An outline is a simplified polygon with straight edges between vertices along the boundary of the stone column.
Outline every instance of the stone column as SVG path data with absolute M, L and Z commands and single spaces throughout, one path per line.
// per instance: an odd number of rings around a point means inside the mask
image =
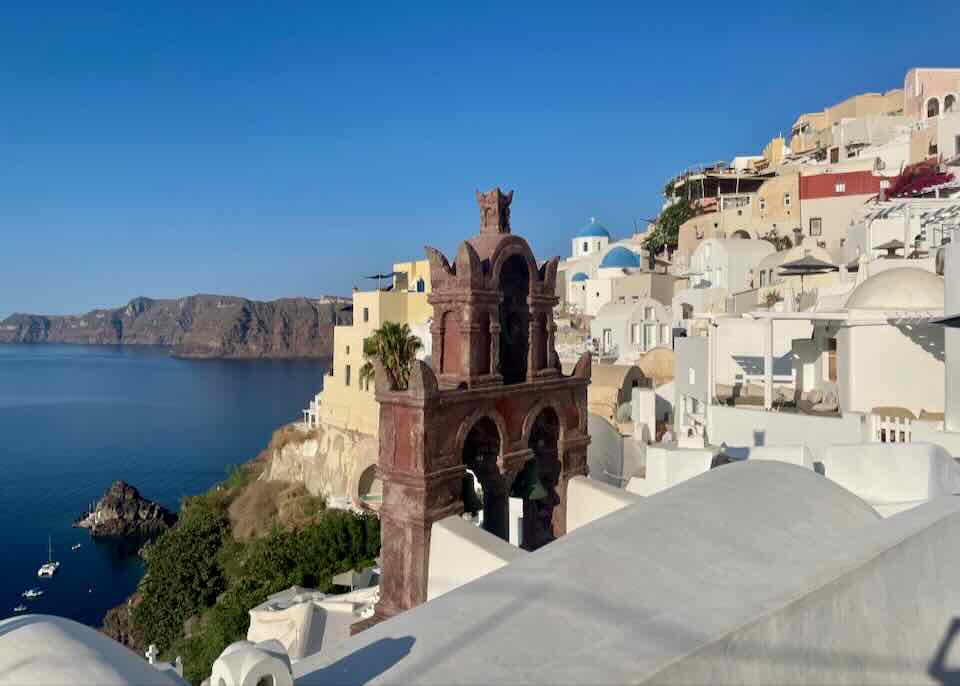
M 764 407 L 768 410 L 772 409 L 773 391 L 773 325 L 774 321 L 772 316 L 768 321 L 764 336 Z M 709 402 L 715 392 L 716 389 L 710 388 L 707 397 Z M 705 412 L 709 410 L 709 408 L 705 408 Z
M 374 360 L 380 416 L 378 469 L 383 481 L 383 501 L 379 512 L 381 524 L 380 597 L 372 617 L 353 625 L 351 631 L 355 633 L 406 610 L 426 602 L 431 524 L 446 517 L 464 512 L 461 494 L 464 465 L 439 453 L 437 406 L 441 401 L 435 376 L 427 365 L 419 361 L 412 372 L 408 391 L 397 391 L 389 388 L 387 376 L 379 360 Z
M 526 377 L 528 381 L 534 380 L 536 376 L 536 366 L 535 368 L 536 357 L 535 353 L 539 336 L 537 324 L 537 313 L 532 308 L 529 313 L 528 332 L 527 369 Z
M 500 374 L 500 340 L 501 326 L 498 321 L 499 313 L 495 308 L 489 315 L 490 319 L 490 374 Z
M 430 326 L 430 331 L 433 343 L 433 361 L 437 374 L 442 373 L 444 352 L 443 345 L 444 335 L 443 320 L 444 312 L 439 312 L 435 309 L 434 318 Z
M 552 515 L 552 529 L 555 539 L 565 535 L 568 487 L 569 480 L 577 476 L 587 476 L 587 448 L 590 442 L 589 435 L 582 434 L 560 441 L 560 448 L 562 468 L 556 489 L 560 501 L 554 508 Z

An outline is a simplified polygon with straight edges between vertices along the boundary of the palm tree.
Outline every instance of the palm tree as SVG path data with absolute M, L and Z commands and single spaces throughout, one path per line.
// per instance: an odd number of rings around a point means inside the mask
M 410 373 L 418 351 L 422 348 L 422 343 L 418 337 L 413 335 L 408 324 L 387 321 L 364 341 L 364 355 L 368 360 L 360 370 L 360 380 L 367 384 L 374 376 L 374 368 L 369 359 L 375 357 L 379 358 L 386 370 L 393 388 L 404 391 L 408 385 Z

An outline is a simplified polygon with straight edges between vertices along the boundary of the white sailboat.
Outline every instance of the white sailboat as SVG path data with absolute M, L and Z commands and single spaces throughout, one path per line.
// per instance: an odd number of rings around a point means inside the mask
M 54 561 L 52 557 L 52 539 L 48 536 L 48 562 L 42 565 L 39 569 L 37 575 L 42 578 L 49 578 L 54 576 L 58 570 L 60 564 L 58 561 Z
M 14 608 L 13 611 L 15 613 L 19 613 L 24 612 L 27 610 L 27 606 L 23 604 L 20 604 Z
M 29 599 L 37 598 L 43 595 L 44 591 L 40 589 L 35 589 L 31 588 L 33 589 L 29 589 L 22 594 L 22 597 Z

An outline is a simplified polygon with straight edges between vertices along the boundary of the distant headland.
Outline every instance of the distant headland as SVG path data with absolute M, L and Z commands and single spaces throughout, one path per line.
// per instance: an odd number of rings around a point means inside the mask
M 81 315 L 42 315 L 15 313 L 0 322 L 0 343 L 43 343 L 157 345 L 171 347 L 173 356 L 188 358 L 318 358 L 332 356 L 333 327 L 338 324 L 350 324 L 353 315 L 346 306 L 351 300 L 334 296 L 317 298 L 286 298 L 265 302 L 230 296 L 199 294 L 175 299 L 134 298 L 125 306 L 112 309 L 96 309 Z

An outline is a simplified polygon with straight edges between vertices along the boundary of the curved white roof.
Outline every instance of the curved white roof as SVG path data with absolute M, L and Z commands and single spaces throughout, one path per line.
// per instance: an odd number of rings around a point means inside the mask
M 641 296 L 637 302 L 621 303 L 608 303 L 604 305 L 597 311 L 596 318 L 614 318 L 641 319 L 645 307 L 654 306 L 657 319 L 669 319 L 669 314 L 670 308 L 651 296 Z
M 811 470 L 789 464 L 752 460 L 716 468 L 593 522 L 503 568 L 355 636 L 326 655 L 308 658 L 294 666 L 303 681 L 351 653 L 367 660 L 393 656 L 376 678 L 377 684 L 409 684 L 412 680 L 424 686 L 469 683 L 478 676 L 489 683 L 584 684 L 657 683 L 656 672 L 820 587 L 849 568 L 851 558 L 872 560 L 877 553 L 861 541 L 882 518 L 861 499 Z
M 942 278 L 930 271 L 909 267 L 885 270 L 867 279 L 853 291 L 846 303 L 846 309 L 907 310 L 943 309 L 944 304 L 944 283 Z
M 55 685 L 141 686 L 181 686 L 185 683 L 169 672 L 160 671 L 128 649 L 92 628 L 66 618 L 47 615 L 25 615 L 0 621 L 0 683 L 11 683 Z

